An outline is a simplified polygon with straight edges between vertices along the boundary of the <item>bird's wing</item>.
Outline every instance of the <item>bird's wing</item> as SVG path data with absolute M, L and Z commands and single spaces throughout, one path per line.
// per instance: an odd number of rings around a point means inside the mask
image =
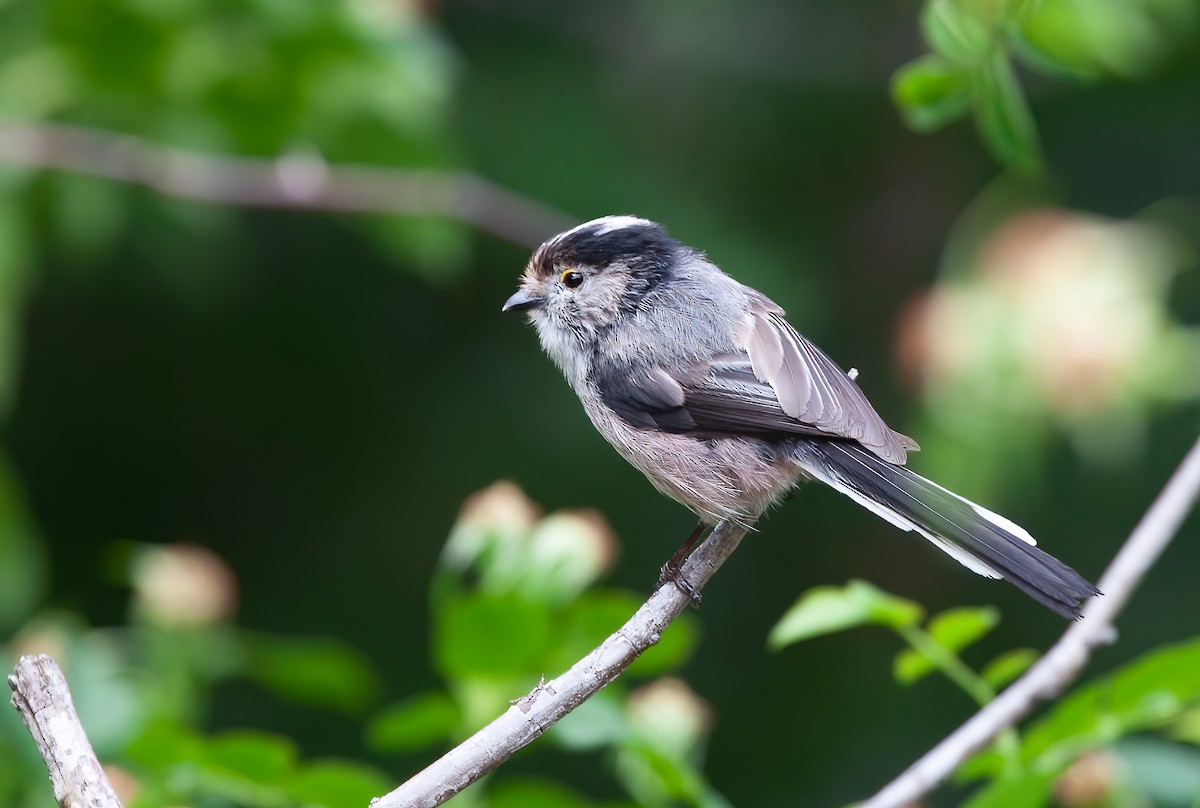
M 914 442 L 887 427 L 851 378 L 817 347 L 796 332 L 782 317 L 783 311 L 764 297 L 757 300 L 744 322 L 740 342 L 744 350 L 708 358 L 681 369 L 667 370 L 659 366 L 633 371 L 601 373 L 595 380 L 605 402 L 632 425 L 679 433 L 738 433 L 772 437 L 799 435 L 850 438 L 887 461 L 903 464 L 907 451 L 918 448 Z

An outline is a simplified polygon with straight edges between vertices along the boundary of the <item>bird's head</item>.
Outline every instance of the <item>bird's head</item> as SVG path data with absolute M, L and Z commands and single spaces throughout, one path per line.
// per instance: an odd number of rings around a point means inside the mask
M 520 289 L 504 303 L 503 311 L 524 310 L 537 327 L 548 352 L 553 343 L 569 340 L 587 345 L 637 308 L 651 291 L 669 277 L 683 249 L 660 224 L 630 216 L 609 216 L 590 221 L 551 238 L 535 250 L 522 275 Z

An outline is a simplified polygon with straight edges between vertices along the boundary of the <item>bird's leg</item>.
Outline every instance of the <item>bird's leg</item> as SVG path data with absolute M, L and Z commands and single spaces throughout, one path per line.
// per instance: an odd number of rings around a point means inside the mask
M 670 559 L 661 568 L 657 588 L 668 582 L 672 582 L 691 599 L 693 607 L 698 608 L 701 601 L 701 594 L 693 585 L 681 576 L 681 566 L 688 557 L 708 527 L 704 522 L 700 522 Z

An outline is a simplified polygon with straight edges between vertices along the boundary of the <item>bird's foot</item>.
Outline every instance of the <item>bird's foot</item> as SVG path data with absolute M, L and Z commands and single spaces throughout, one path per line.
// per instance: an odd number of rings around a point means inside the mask
M 662 566 L 655 590 L 667 584 L 673 584 L 690 599 L 692 608 L 699 609 L 702 601 L 702 596 L 699 590 L 683 575 L 679 564 L 672 559 Z

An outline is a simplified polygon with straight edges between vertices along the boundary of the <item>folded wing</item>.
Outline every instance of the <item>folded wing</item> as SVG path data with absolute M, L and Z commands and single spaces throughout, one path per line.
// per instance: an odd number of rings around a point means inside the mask
M 907 450 L 917 449 L 914 441 L 889 429 L 851 378 L 823 352 L 791 328 L 777 305 L 761 296 L 746 317 L 739 340 L 744 350 L 714 356 L 677 370 L 654 367 L 640 370 L 600 371 L 595 379 L 605 402 L 634 426 L 691 434 L 736 433 L 770 437 L 801 435 L 848 438 L 891 463 L 904 464 Z

